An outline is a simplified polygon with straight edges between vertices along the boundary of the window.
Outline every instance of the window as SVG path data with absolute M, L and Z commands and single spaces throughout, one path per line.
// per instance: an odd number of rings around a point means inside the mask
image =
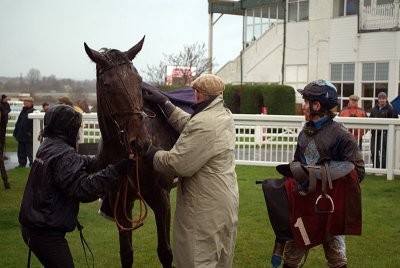
M 246 47 L 251 44 L 256 40 L 264 33 L 279 21 L 281 16 L 283 18 L 284 11 L 282 6 L 277 4 L 271 4 L 259 7 L 246 9 L 246 34 L 245 39 L 246 37 L 245 43 Z
M 288 3 L 288 21 L 299 21 L 308 20 L 309 12 L 309 0 L 289 0 Z
M 334 0 L 333 11 L 333 17 L 338 17 L 352 15 L 356 15 L 358 12 L 358 0 Z
M 338 64 L 331 64 L 331 81 L 336 87 L 338 92 L 339 102 L 338 109 L 342 109 L 347 106 L 348 102 L 348 97 L 354 93 L 354 87 L 355 67 L 354 63 L 343 63 Z
M 388 81 L 389 67 L 389 63 L 362 63 L 362 101 L 363 107 L 368 113 L 377 102 L 377 96 L 379 92 L 383 92 L 388 93 Z
M 393 4 L 394 2 L 394 0 L 377 0 L 376 4 L 378 5 Z

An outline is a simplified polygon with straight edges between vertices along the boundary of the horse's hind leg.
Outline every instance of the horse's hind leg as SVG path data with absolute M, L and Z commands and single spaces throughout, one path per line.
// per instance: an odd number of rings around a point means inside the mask
M 159 259 L 163 267 L 164 268 L 172 268 L 172 263 L 173 257 L 171 248 L 170 243 L 170 231 L 171 213 L 169 197 L 169 192 L 157 185 L 155 192 L 147 196 L 144 196 L 146 201 L 152 209 L 154 211 L 157 228 L 158 241 L 158 245 L 157 250 Z

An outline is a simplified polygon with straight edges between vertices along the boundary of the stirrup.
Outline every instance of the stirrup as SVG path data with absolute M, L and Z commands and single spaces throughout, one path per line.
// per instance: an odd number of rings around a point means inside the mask
M 320 194 L 316 200 L 314 207 L 315 207 L 315 212 L 318 213 L 322 213 L 326 214 L 333 213 L 334 211 L 334 204 L 332 198 L 327 194 Z M 321 210 L 318 208 L 318 204 L 321 199 L 327 199 L 329 200 L 331 205 L 331 209 L 329 210 Z

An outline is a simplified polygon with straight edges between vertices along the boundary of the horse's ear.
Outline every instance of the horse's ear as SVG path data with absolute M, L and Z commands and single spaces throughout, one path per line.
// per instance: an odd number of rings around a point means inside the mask
M 103 66 L 107 65 L 107 60 L 104 55 L 92 49 L 85 43 L 84 44 L 85 50 L 90 59 L 97 64 L 98 64 L 101 66 Z
M 135 57 L 141 50 L 144 42 L 145 36 L 144 36 L 137 44 L 127 51 L 125 53 L 131 61 L 135 58 Z

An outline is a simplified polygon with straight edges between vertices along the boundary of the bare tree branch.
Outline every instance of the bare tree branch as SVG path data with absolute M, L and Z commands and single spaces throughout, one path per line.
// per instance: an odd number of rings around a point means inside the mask
M 176 54 L 163 54 L 164 60 L 160 62 L 159 66 L 147 66 L 147 71 L 144 72 L 148 77 L 150 83 L 160 85 L 165 84 L 166 77 L 165 76 L 166 69 L 166 65 L 174 66 L 175 75 L 180 78 L 175 82 L 184 85 L 188 85 L 195 79 L 199 76 L 204 73 L 208 70 L 208 59 L 206 53 L 207 52 L 206 47 L 204 43 L 195 43 L 191 45 L 184 45 L 183 49 L 180 53 Z M 162 76 L 164 83 L 159 83 Z M 164 66 L 164 68 L 160 67 Z
M 158 65 L 153 65 L 151 66 L 147 65 L 147 70 L 143 71 L 146 75 L 148 80 L 147 82 L 154 85 L 165 85 L 166 80 L 165 76 L 166 72 L 166 65 L 165 63 L 161 61 Z
M 39 81 L 41 77 L 40 71 L 37 69 L 31 68 L 28 73 L 27 75 L 27 79 L 29 82 L 30 87 L 33 88 Z

